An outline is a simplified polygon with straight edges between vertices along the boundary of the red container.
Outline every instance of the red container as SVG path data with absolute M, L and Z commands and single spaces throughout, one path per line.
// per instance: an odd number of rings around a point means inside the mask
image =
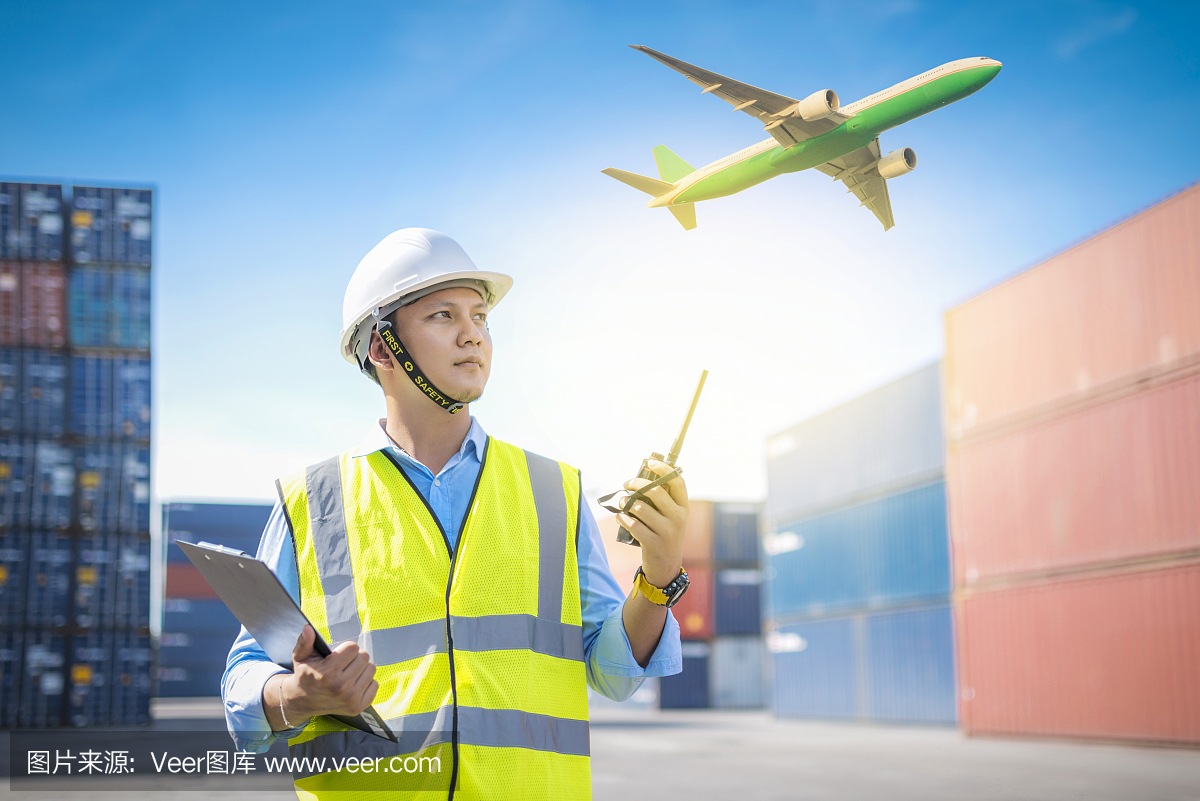
M 1200 186 L 1195 186 L 1105 231 L 945 313 L 946 347 L 944 370 L 948 430 L 952 441 L 1013 417 L 1081 399 L 1200 358 Z
M 0 346 L 15 346 L 21 343 L 20 267 L 16 262 L 0 262 Z
M 190 564 L 168 563 L 167 568 L 165 587 L 165 597 L 197 600 L 212 599 L 217 599 L 218 596 L 196 567 Z
M 710 568 L 702 566 L 691 566 L 684 563 L 690 583 L 689 588 L 681 600 L 671 609 L 679 626 L 681 638 L 685 640 L 706 640 L 714 637 L 713 572 Z
M 63 347 L 66 343 L 65 306 L 66 300 L 66 283 L 65 268 L 58 262 L 23 262 L 21 266 L 21 340 L 23 345 L 39 347 Z
M 966 733 L 1081 737 L 1200 745 L 1200 576 L 1200 563 L 1169 568 L 1056 582 L 1021 588 L 966 595 L 955 604 L 959 656 L 960 720 Z
M 947 469 L 956 587 L 1008 575 L 1069 569 L 1200 549 L 1200 373 L 1025 428 L 963 444 L 952 450 Z

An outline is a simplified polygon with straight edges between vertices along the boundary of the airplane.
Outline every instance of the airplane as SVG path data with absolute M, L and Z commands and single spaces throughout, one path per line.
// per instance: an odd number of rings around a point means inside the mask
M 779 175 L 813 168 L 841 182 L 882 222 L 885 231 L 895 226 L 886 181 L 913 171 L 918 163 L 915 152 L 907 146 L 882 156 L 879 133 L 977 92 L 997 75 L 1003 64 L 991 58 L 979 57 L 955 60 L 843 107 L 833 89 L 818 91 L 799 101 L 751 86 L 687 63 L 643 46 L 630 45 L 683 75 L 708 93 L 759 119 L 772 137 L 697 170 L 662 144 L 652 149 L 661 180 L 611 168 L 601 172 L 652 196 L 648 208 L 666 207 L 687 231 L 696 228 L 695 203 L 735 194 Z

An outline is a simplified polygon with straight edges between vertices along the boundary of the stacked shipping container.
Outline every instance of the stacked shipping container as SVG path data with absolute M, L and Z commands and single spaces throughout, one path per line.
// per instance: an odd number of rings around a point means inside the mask
M 148 723 L 151 651 L 149 634 L 150 566 L 149 509 L 150 381 L 149 344 L 150 191 L 77 187 L 66 195 L 58 185 L 0 183 L 0 727 Z M 93 266 L 123 290 L 95 297 L 115 335 L 101 341 L 81 336 L 93 323 L 84 315 L 74 319 L 80 263 L 95 261 L 78 244 L 92 241 L 109 243 L 107 262 Z
M 166 568 L 164 611 L 159 656 L 158 695 L 162 697 L 188 697 L 219 696 L 222 676 L 230 647 L 242 627 L 177 545 L 175 541 L 196 542 L 205 541 L 254 554 L 272 509 L 270 505 L 168 503 L 163 505 L 163 534 Z
M 768 445 L 768 494 L 765 525 L 767 646 L 772 655 L 775 713 L 781 715 L 949 723 L 955 720 L 949 560 L 946 522 L 939 370 L 936 363 L 772 437 Z
M 1200 231 L 1200 187 L 1193 187 L 947 312 L 946 400 L 949 447 L 947 482 L 950 500 L 963 727 L 970 733 L 1018 733 L 1200 743 L 1200 695 L 1195 678 L 1200 668 Z
M 760 630 L 760 583 L 757 505 L 693 500 L 690 504 L 689 523 L 685 536 L 684 567 L 691 581 L 688 592 L 672 610 L 683 641 L 683 673 L 664 678 L 659 682 L 660 708 L 752 708 L 763 706 L 762 663 L 762 642 Z M 610 567 L 620 586 L 631 587 L 641 560 L 641 549 L 616 543 L 617 518 L 605 516 L 599 523 Z

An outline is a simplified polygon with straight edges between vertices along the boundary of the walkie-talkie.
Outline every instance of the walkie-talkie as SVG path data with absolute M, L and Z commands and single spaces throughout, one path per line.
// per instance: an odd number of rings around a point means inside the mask
M 669 452 L 665 459 L 661 453 L 653 452 L 649 458 L 643 461 L 638 477 L 654 481 L 661 478 L 647 466 L 650 459 L 656 459 L 674 467 L 696 408 L 708 374 L 708 370 L 703 370 L 682 427 Z M 618 531 L 616 538 L 618 542 L 641 547 L 640 544 L 623 525 Z M 633 501 L 640 498 L 658 511 L 650 499 L 635 492 L 628 497 L 619 511 L 626 512 Z M 598 500 L 602 504 L 618 493 L 614 493 Z M 612 511 L 612 507 L 605 507 Z

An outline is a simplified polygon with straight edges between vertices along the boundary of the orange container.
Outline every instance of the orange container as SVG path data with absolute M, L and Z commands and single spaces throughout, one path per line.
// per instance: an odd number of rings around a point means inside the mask
M 190 599 L 194 600 L 217 599 L 218 596 L 195 566 L 190 564 L 168 563 L 167 567 L 165 589 L 165 598 Z
M 1200 571 L 1200 564 L 1193 563 L 1160 569 L 1068 580 L 967 595 L 956 601 L 956 638 L 958 643 L 961 726 L 969 734 L 1040 735 L 1200 745 Z
M 1200 373 L 1024 428 L 962 444 L 951 451 L 947 473 L 956 587 L 1023 573 L 1067 570 L 1099 564 L 1200 550 Z
M 1018 417 L 1070 402 L 1200 359 L 1200 185 L 1196 185 L 1028 270 L 945 313 L 946 353 L 944 362 L 947 426 L 951 441 Z
M 65 307 L 66 303 L 66 276 L 63 264 L 54 262 L 24 262 L 21 266 L 21 341 L 23 345 L 39 347 L 63 347 L 66 343 Z

